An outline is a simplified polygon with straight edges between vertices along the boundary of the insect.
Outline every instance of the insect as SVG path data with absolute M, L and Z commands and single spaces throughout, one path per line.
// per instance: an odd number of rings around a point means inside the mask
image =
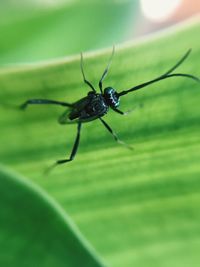
M 57 160 L 54 166 L 72 161 L 76 154 L 79 146 L 80 136 L 82 125 L 84 123 L 99 119 L 103 125 L 110 133 L 116 141 L 130 148 L 131 147 L 119 139 L 117 135 L 102 117 L 108 113 L 109 108 L 121 115 L 125 115 L 128 113 L 122 111 L 118 108 L 120 104 L 120 97 L 162 80 L 173 77 L 185 77 L 190 78 L 196 81 L 200 82 L 200 79 L 194 76 L 189 74 L 179 73 L 172 73 L 177 67 L 181 65 L 191 52 L 191 49 L 171 68 L 166 72 L 160 76 L 151 80 L 138 85 L 124 91 L 118 92 L 112 87 L 107 87 L 103 89 L 103 82 L 108 72 L 114 53 L 114 46 L 113 49 L 112 54 L 106 68 L 103 73 L 99 82 L 99 86 L 100 92 L 98 93 L 94 87 L 91 82 L 86 79 L 83 67 L 83 56 L 81 52 L 81 63 L 80 65 L 83 78 L 84 81 L 91 89 L 86 96 L 77 101 L 73 103 L 64 102 L 52 100 L 42 99 L 32 99 L 28 100 L 19 107 L 24 110 L 28 105 L 33 104 L 48 104 L 59 105 L 68 109 L 59 117 L 58 121 L 60 124 L 77 123 L 77 132 L 70 156 L 66 159 Z

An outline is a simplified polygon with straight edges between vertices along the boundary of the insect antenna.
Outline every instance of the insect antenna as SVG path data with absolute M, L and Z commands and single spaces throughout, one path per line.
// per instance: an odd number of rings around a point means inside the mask
M 174 77 L 186 77 L 194 80 L 198 82 L 200 82 L 200 80 L 199 78 L 195 76 L 190 74 L 178 73 L 171 73 L 183 63 L 189 55 L 191 51 L 191 49 L 189 49 L 183 57 L 171 68 L 165 73 L 158 77 L 154 79 L 131 88 L 127 90 L 122 91 L 122 92 L 116 94 L 119 96 L 119 97 L 127 94 L 130 92 L 138 90 L 151 84 L 167 78 Z

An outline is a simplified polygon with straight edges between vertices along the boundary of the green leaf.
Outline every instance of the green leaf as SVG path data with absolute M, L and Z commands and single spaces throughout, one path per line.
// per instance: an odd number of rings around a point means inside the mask
M 173 78 L 163 81 L 121 98 L 121 110 L 135 109 L 134 113 L 124 117 L 110 111 L 105 119 L 121 138 L 135 147 L 132 152 L 115 143 L 98 120 L 84 125 L 82 129 L 80 147 L 74 162 L 56 168 L 47 179 L 42 173 L 44 169 L 58 159 L 69 157 L 76 132 L 76 125 L 61 126 L 55 121 L 63 111 L 63 107 L 43 106 L 31 106 L 24 112 L 9 108 L 9 106 L 18 105 L 30 98 L 45 98 L 73 102 L 87 94 L 88 88 L 83 82 L 80 70 L 80 58 L 78 57 L 47 63 L 10 69 L 2 69 L 0 75 L 0 98 L 3 105 L 0 112 L 1 134 L 1 146 L 0 155 L 1 161 L 27 176 L 54 197 L 73 219 L 86 237 L 111 266 L 128 266 L 169 267 L 198 266 L 200 259 L 199 253 L 200 241 L 200 184 L 199 180 L 200 174 L 200 110 L 199 106 L 200 94 L 200 85 L 186 78 Z M 200 49 L 199 34 L 199 22 L 195 22 L 143 42 L 126 44 L 115 48 L 116 52 L 104 86 L 113 86 L 118 92 L 161 75 L 172 66 L 192 47 L 192 52 L 188 59 L 179 68 L 178 72 L 190 73 L 199 77 L 199 53 Z M 111 53 L 111 49 L 100 53 L 92 53 L 84 56 L 84 67 L 86 76 L 96 87 Z
M 0 256 L 0 265 L 3 266 L 53 266 L 87 266 L 96 267 L 104 266 L 82 236 L 69 217 L 63 211 L 44 191 L 37 187 L 32 183 L 9 171 L 1 167 L 0 170 L 0 182 L 1 180 L 0 193 L 1 198 L 0 205 L 0 245 L 1 249 Z

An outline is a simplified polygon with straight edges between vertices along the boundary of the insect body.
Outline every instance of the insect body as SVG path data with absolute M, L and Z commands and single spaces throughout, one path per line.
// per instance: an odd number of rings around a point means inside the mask
M 104 97 L 100 94 L 98 94 L 92 91 L 90 91 L 87 96 L 74 103 L 70 111 L 67 115 L 68 116 L 61 116 L 62 120 L 58 120 L 62 123 L 66 123 L 78 121 L 85 122 L 91 121 L 103 116 L 108 112 L 108 108 L 109 108 L 106 102 Z
M 67 108 L 67 110 L 60 116 L 58 120 L 60 124 L 77 123 L 77 133 L 76 137 L 71 153 L 70 157 L 67 159 L 58 160 L 54 165 L 66 163 L 73 160 L 75 156 L 78 149 L 81 129 L 82 123 L 88 122 L 94 120 L 99 119 L 105 127 L 112 135 L 116 141 L 130 148 L 131 147 L 119 139 L 115 133 L 109 125 L 105 121 L 102 117 L 108 112 L 109 108 L 118 113 L 122 115 L 128 114 L 118 109 L 120 102 L 120 97 L 134 91 L 138 90 L 151 84 L 167 78 L 174 77 L 185 77 L 190 78 L 196 81 L 200 82 L 199 78 L 189 74 L 177 73 L 172 73 L 187 57 L 191 51 L 190 49 L 172 68 L 162 75 L 152 80 L 143 83 L 124 91 L 118 92 L 112 87 L 108 87 L 103 90 L 103 81 L 107 74 L 109 69 L 114 52 L 114 46 L 113 51 L 111 57 L 107 66 L 99 82 L 100 93 L 98 93 L 90 82 L 86 80 L 83 68 L 83 58 L 81 53 L 81 70 L 83 77 L 84 82 L 90 87 L 91 91 L 88 92 L 87 96 L 79 100 L 74 103 L 70 103 L 52 100 L 42 99 L 32 99 L 28 100 L 23 104 L 21 105 L 21 109 L 25 109 L 29 104 L 50 104 L 59 105 Z

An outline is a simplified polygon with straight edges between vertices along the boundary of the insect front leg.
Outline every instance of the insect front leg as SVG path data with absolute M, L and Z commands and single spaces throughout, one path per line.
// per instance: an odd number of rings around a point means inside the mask
M 33 104 L 50 104 L 59 105 L 67 107 L 71 107 L 74 105 L 64 102 L 51 100 L 43 99 L 29 99 L 20 106 L 21 109 L 26 109 L 28 105 Z
M 120 144 L 123 145 L 132 150 L 133 148 L 133 147 L 127 144 L 121 140 L 120 140 L 116 134 L 108 124 L 101 118 L 99 118 L 100 120 L 109 132 L 111 133 L 115 140 L 116 141 Z
M 111 56 L 107 66 L 103 73 L 101 78 L 99 82 L 99 87 L 102 94 L 103 94 L 103 81 L 107 75 L 109 68 L 111 64 L 115 49 L 114 45 L 113 48 Z
M 81 124 L 82 126 L 81 122 L 78 122 L 77 133 L 76 137 L 71 153 L 70 157 L 67 159 L 58 160 L 55 164 L 56 165 L 65 163 L 69 162 L 73 160 L 77 152 L 79 144 L 80 138 Z
M 81 52 L 81 70 L 83 77 L 84 82 L 95 92 L 96 92 L 95 88 L 94 87 L 86 78 L 84 73 L 83 64 L 83 56 Z

